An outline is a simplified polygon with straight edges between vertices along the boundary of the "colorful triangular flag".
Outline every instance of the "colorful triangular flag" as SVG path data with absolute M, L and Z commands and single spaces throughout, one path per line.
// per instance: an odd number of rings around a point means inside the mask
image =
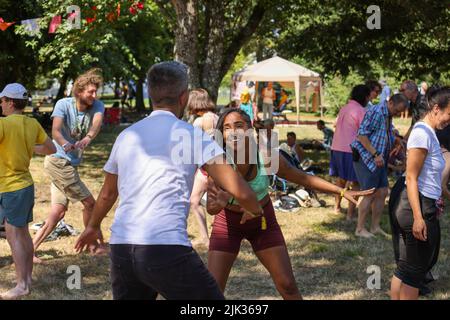
M 58 15 L 53 17 L 50 23 L 49 30 L 49 34 L 55 33 L 57 29 L 61 24 L 62 23 L 62 19 L 61 15 Z
M 112 12 L 108 13 L 106 17 L 109 22 L 112 22 L 120 18 L 120 12 L 121 8 L 120 3 L 117 5 L 116 12 Z
M 94 23 L 92 22 L 96 21 L 96 12 L 94 15 L 94 17 L 87 17 L 86 20 L 87 24 Z M 91 10 L 95 12 L 96 11 L 97 11 L 97 7 L 96 6 L 92 6 L 91 9 Z
M 3 31 L 4 31 L 9 27 L 15 23 L 16 22 L 4 22 L 4 21 L 1 17 L 0 19 L 0 30 Z
M 28 35 L 33 36 L 37 35 L 40 31 L 39 21 L 40 19 L 38 18 L 34 18 L 36 19 L 29 19 L 21 21 L 21 24 L 25 26 L 25 31 L 26 31 Z

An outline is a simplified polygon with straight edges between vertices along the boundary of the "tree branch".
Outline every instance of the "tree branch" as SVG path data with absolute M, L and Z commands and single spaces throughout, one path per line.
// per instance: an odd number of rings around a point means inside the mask
M 221 67 L 220 73 L 223 77 L 231 66 L 236 56 L 239 52 L 242 47 L 246 44 L 255 32 L 260 24 L 264 16 L 266 9 L 261 3 L 258 3 L 253 9 L 252 13 L 248 20 L 246 25 L 235 35 L 228 46 L 224 51 L 224 57 L 222 62 Z

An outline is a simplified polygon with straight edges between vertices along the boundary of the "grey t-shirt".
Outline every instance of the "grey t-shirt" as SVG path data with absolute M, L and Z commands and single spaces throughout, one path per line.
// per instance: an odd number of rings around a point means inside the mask
M 69 98 L 63 98 L 57 102 L 51 117 L 59 117 L 63 119 L 63 125 L 61 131 L 64 138 L 69 142 L 73 144 L 85 137 L 92 125 L 92 121 L 95 114 L 99 113 L 104 114 L 104 106 L 103 102 L 99 100 L 95 100 L 93 105 L 85 112 L 79 112 L 76 107 L 75 98 L 71 97 Z M 54 139 L 53 142 L 56 147 L 57 152 L 51 156 L 66 159 L 70 161 L 73 166 L 78 166 L 81 162 L 83 150 L 77 149 L 67 153 L 64 150 Z

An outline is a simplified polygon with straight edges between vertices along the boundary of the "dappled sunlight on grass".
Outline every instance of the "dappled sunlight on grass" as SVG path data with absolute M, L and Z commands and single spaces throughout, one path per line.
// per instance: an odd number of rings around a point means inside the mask
M 319 193 L 319 198 L 324 199 L 328 206 L 324 208 L 301 208 L 295 213 L 277 212 L 277 217 L 285 238 L 295 277 L 300 290 L 305 299 L 388 299 L 389 282 L 395 267 L 391 238 L 379 236 L 372 239 L 362 239 L 354 236 L 356 221 L 347 222 L 344 214 L 336 214 L 333 209 L 334 197 Z M 65 237 L 52 241 L 43 243 L 37 254 L 44 260 L 44 264 L 35 266 L 33 273 L 33 284 L 32 293 L 26 299 L 112 299 L 108 257 L 94 257 L 84 253 L 79 255 L 74 252 L 75 237 Z M 228 299 L 281 299 L 269 274 L 256 257 L 249 243 L 244 239 L 239 254 L 232 269 L 225 294 Z M 115 139 L 123 128 L 112 127 L 105 129 L 85 152 L 83 165 L 78 169 L 81 177 L 96 198 L 103 183 L 103 167 L 108 158 Z M 435 291 L 427 299 L 449 299 L 450 279 L 450 241 L 449 234 L 450 220 L 448 207 L 442 221 L 442 241 L 439 261 L 435 269 L 440 279 L 430 285 Z M 43 169 L 43 157 L 37 156 L 32 159 L 31 170 L 35 182 L 36 196 L 34 215 L 34 222 L 44 221 L 50 211 L 50 181 Z M 12 286 L 15 276 L 9 247 L 4 239 L 0 239 L 0 291 L 8 289 Z M 303 125 L 299 127 L 280 127 L 280 138 L 285 139 L 287 131 L 295 131 L 300 140 L 322 138 L 322 133 L 316 129 L 315 125 Z M 70 205 L 64 221 L 79 231 L 83 230 L 81 203 Z M 69 290 L 65 284 L 68 278 L 67 269 L 71 264 L 79 266 L 83 277 L 81 290 Z M 306 150 L 306 156 L 314 160 L 324 171 L 320 176 L 332 181 L 327 175 L 329 160 L 329 153 L 322 151 Z M 366 284 L 368 277 L 367 268 L 372 265 L 380 266 L 381 273 L 381 290 L 368 290 Z M 105 240 L 108 241 L 117 202 L 102 224 Z M 199 234 L 195 217 L 191 215 L 188 220 L 188 234 L 191 239 L 195 239 Z M 386 232 L 390 230 L 386 206 L 381 225 Z M 207 262 L 207 248 L 200 246 L 196 249 L 205 263 Z M 399 127 L 402 133 L 409 122 L 402 120 Z M 207 220 L 210 231 L 213 217 L 208 215 Z M 343 207 L 346 208 L 347 202 L 343 200 Z M 332 119 L 327 119 L 330 128 Z

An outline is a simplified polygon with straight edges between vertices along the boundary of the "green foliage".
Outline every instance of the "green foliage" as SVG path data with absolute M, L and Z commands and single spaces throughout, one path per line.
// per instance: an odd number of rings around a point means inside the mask
M 382 69 L 387 70 L 396 78 L 431 78 L 435 80 L 446 77 L 449 72 L 449 30 L 450 10 L 447 1 L 431 1 L 407 0 L 403 1 L 389 0 L 379 1 L 375 3 L 381 8 L 381 30 L 371 30 L 367 28 L 366 23 L 369 16 L 366 11 L 373 1 L 347 0 L 342 1 L 326 0 L 313 0 L 309 1 L 301 1 L 298 6 L 291 7 L 293 13 L 281 34 L 277 48 L 279 52 L 289 57 L 300 55 L 318 67 L 323 74 L 339 74 L 345 77 L 354 71 L 367 78 L 373 77 L 373 67 L 378 64 Z
M 92 67 L 100 67 L 103 71 L 103 75 L 106 81 L 113 81 L 117 79 L 138 79 L 143 77 L 147 68 L 156 61 L 167 59 L 171 54 L 172 42 L 166 21 L 162 18 L 156 5 L 152 2 L 146 2 L 143 10 L 138 10 L 137 14 L 131 15 L 128 10 L 132 2 L 128 1 L 106 0 L 79 1 L 67 0 L 49 0 L 45 1 L 25 1 L 21 4 L 31 10 L 27 14 L 27 18 L 34 17 L 41 17 L 41 33 L 35 36 L 28 36 L 22 25 L 15 28 L 14 32 L 8 32 L 12 42 L 17 41 L 16 50 L 10 47 L 0 52 L 0 63 L 13 57 L 21 57 L 21 53 L 28 53 L 30 58 L 19 60 L 19 66 L 28 70 L 18 74 L 16 79 L 28 79 L 28 83 L 33 83 L 33 87 L 41 87 L 44 78 L 56 78 L 63 81 L 75 78 L 80 73 Z M 81 29 L 72 29 L 68 28 L 66 8 L 70 5 L 78 5 L 81 9 Z M 48 27 L 51 20 L 56 15 L 62 15 L 62 23 L 55 34 L 48 34 Z M 121 4 L 121 16 L 117 17 L 117 3 Z M 13 1 L 5 0 L 0 0 L 1 3 L 8 3 L 13 7 Z M 88 23 L 88 18 L 96 18 L 93 22 Z M 30 66 L 34 67 L 33 71 L 29 73 Z
M 246 66 L 252 63 L 254 59 L 254 54 L 246 55 L 242 49 L 236 57 L 232 65 L 222 80 L 220 87 L 223 88 L 230 88 L 232 82 L 232 78 L 233 74 L 242 69 Z
M 336 76 L 332 78 L 325 82 L 324 86 L 325 100 L 325 104 L 327 108 L 327 114 L 334 116 L 337 116 L 340 108 L 346 104 L 349 98 L 352 87 L 365 81 L 361 77 L 354 73 L 353 73 L 345 78 L 341 76 Z
M 0 16 L 6 22 L 17 22 L 4 31 L 0 31 L 0 88 L 3 88 L 7 83 L 16 82 L 22 82 L 27 88 L 33 84 L 34 74 L 36 74 L 38 66 L 38 61 L 35 53 L 26 46 L 26 39 L 14 33 L 14 29 L 21 20 L 27 19 L 34 14 L 38 5 L 37 0 L 26 0 L 20 1 L 4 0 L 0 0 Z

